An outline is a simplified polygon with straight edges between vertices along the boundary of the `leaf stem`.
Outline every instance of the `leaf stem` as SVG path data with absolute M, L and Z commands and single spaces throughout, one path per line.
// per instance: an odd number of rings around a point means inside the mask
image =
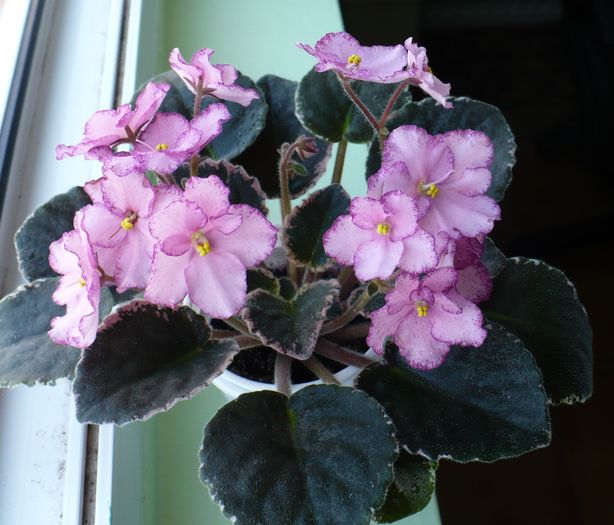
M 283 151 L 280 159 L 279 168 L 280 197 L 282 221 L 282 225 L 285 226 L 286 219 L 290 214 L 292 210 L 292 206 L 289 189 L 288 164 L 294 152 L 300 145 L 298 141 L 287 146 Z M 288 257 L 288 277 L 296 284 L 298 284 L 297 279 L 298 279 L 296 266 L 293 260 Z
M 291 370 L 292 364 L 292 359 L 282 354 L 278 354 L 275 359 L 274 370 L 274 379 L 277 390 L 288 397 L 291 395 L 292 391 Z
M 315 375 L 325 383 L 330 384 L 340 385 L 339 381 L 333 375 L 316 357 L 312 355 L 309 359 L 300 362 Z
M 371 297 L 368 291 L 368 285 L 359 297 L 351 307 L 340 315 L 323 325 L 319 335 L 325 335 L 333 332 L 345 326 L 357 316 L 358 316 Z
M 338 143 L 337 150 L 335 160 L 334 169 L 332 177 L 332 184 L 340 184 L 342 176 L 344 164 L 348 143 L 344 138 Z
M 210 332 L 210 338 L 214 340 L 218 340 L 223 339 L 236 337 L 239 334 L 233 330 L 214 329 L 212 328 Z
M 196 91 L 193 110 L 193 117 L 196 117 L 200 112 L 203 97 L 204 93 L 201 85 L 199 84 L 198 88 Z M 193 177 L 197 176 L 198 172 L 198 167 L 200 156 L 197 151 L 190 159 L 190 176 Z
M 370 325 L 369 321 L 364 323 L 358 323 L 349 325 L 333 333 L 329 334 L 329 338 L 334 341 L 349 341 L 362 338 L 367 336 L 369 331 Z
M 238 344 L 241 350 L 258 347 L 263 345 L 262 341 L 256 337 L 252 336 L 242 335 L 234 338 L 234 339 Z
M 223 323 L 224 322 L 242 334 L 249 336 L 253 336 L 252 335 L 247 324 L 236 316 L 233 316 L 226 319 L 223 319 Z
M 375 362 L 376 361 L 360 353 L 333 343 L 324 339 L 320 339 L 317 344 L 315 352 L 320 355 L 349 366 L 354 366 L 359 368 L 363 368 Z
M 340 297 L 343 301 L 347 296 L 348 297 L 355 285 L 357 280 L 354 274 L 352 267 L 346 267 L 341 270 L 337 278 L 340 284 Z

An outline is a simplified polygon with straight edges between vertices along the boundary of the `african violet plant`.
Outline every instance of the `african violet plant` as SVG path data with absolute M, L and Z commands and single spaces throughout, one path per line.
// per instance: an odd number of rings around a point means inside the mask
M 72 380 L 79 420 L 84 422 L 121 424 L 147 418 L 202 390 L 229 366 L 266 367 L 278 390 L 247 393 L 222 408 L 204 430 L 200 476 L 226 514 L 242 524 L 360 524 L 393 521 L 422 509 L 431 498 L 438 460 L 493 462 L 545 446 L 550 442 L 549 404 L 584 402 L 592 391 L 591 328 L 573 287 L 561 272 L 540 261 L 518 258 L 506 259 L 487 236 L 500 216 L 499 204 L 511 179 L 515 145 L 511 130 L 497 108 L 468 98 L 448 98 L 450 87 L 433 75 L 424 49 L 408 39 L 404 45 L 364 47 L 346 33 L 326 34 L 314 47 L 299 45 L 319 62 L 298 84 L 269 74 L 255 83 L 229 65 L 211 65 L 211 49 L 200 50 L 187 63 L 176 48 L 170 55 L 171 69 L 140 88 L 133 103 L 93 114 L 78 145 L 57 147 L 58 158 L 80 155 L 102 162 L 102 177 L 56 197 L 35 211 L 16 234 L 17 253 L 26 283 L 0 302 L 0 386 Z M 350 198 L 341 185 L 347 143 L 369 143 L 367 195 Z M 293 206 L 292 199 L 309 192 L 325 170 L 333 142 L 338 144 L 332 183 Z M 332 373 L 349 364 L 362 369 L 353 386 L 340 386 Z M 280 199 L 283 222 L 277 227 L 266 218 L 265 197 Z M 307 370 L 324 382 L 293 392 L 292 380 Z M 408 87 L 418 86 L 432 98 L 413 102 Z

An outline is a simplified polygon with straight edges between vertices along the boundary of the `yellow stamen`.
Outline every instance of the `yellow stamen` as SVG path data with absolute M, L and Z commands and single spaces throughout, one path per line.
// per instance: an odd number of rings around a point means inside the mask
M 86 282 L 83 278 L 80 278 L 80 281 L 79 279 L 78 283 L 81 288 L 85 287 L 87 283 Z
M 211 252 L 211 247 L 209 241 L 205 240 L 203 242 L 195 245 L 195 248 L 197 252 L 200 256 L 204 256 Z
M 385 223 L 379 223 L 377 226 L 377 233 L 380 235 L 387 235 L 390 233 L 391 227 L 389 224 Z
M 416 304 L 416 308 L 418 316 L 419 317 L 425 317 L 428 315 L 429 307 L 426 303 L 420 302 Z
M 360 56 L 356 54 L 353 54 L 348 57 L 347 62 L 351 65 L 357 67 L 359 66 L 362 60 Z
M 132 215 L 123 219 L 120 224 L 123 229 L 127 231 L 131 230 L 134 226 L 134 223 L 135 219 Z
M 160 151 L 167 150 L 169 149 L 169 145 L 165 143 L 160 143 L 155 146 L 156 151 Z
M 432 183 L 428 184 L 418 183 L 418 192 L 423 195 L 433 198 L 437 197 L 440 191 L 437 185 Z
M 425 70 L 427 72 L 432 74 L 432 68 L 429 66 L 427 66 Z

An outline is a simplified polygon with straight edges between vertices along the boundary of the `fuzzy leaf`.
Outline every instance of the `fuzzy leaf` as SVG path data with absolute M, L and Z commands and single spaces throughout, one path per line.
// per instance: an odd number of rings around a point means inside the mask
M 289 251 L 289 255 L 301 263 L 317 271 L 322 270 L 332 262 L 324 251 L 323 242 L 323 235 L 329 229 L 336 218 L 347 212 L 349 206 L 350 198 L 346 191 L 339 185 L 333 184 L 321 190 L 314 192 L 300 204 L 294 208 L 287 220 L 284 238 L 285 244 Z
M 492 180 L 491 185 L 486 194 L 498 201 L 502 200 L 512 178 L 512 169 L 516 161 L 515 155 L 516 145 L 514 136 L 507 122 L 499 109 L 491 105 L 465 97 L 448 99 L 455 105 L 452 109 L 445 109 L 430 97 L 419 102 L 410 102 L 392 114 L 388 121 L 387 127 L 390 131 L 402 125 L 412 124 L 424 128 L 431 134 L 437 134 L 458 129 L 470 129 L 482 131 L 490 138 L 494 145 L 495 151 L 495 156 L 491 166 Z M 372 141 L 367 160 L 367 178 L 380 168 L 380 154 L 378 141 Z
M 247 270 L 247 290 L 250 292 L 259 289 L 265 290 L 276 295 L 280 293 L 280 283 L 271 272 L 263 268 L 253 268 Z
M 547 399 L 543 387 L 541 374 L 530 352 L 525 349 L 522 342 L 498 325 L 493 324 L 483 345 L 478 349 L 453 347 L 442 366 L 432 370 L 411 369 L 398 355 L 389 355 L 389 364 L 380 364 L 367 368 L 357 379 L 357 386 L 371 395 L 383 405 L 397 427 L 397 439 L 408 451 L 435 460 L 446 458 L 461 462 L 476 461 L 488 462 L 519 455 L 534 449 L 546 446 L 550 440 L 550 428 Z
M 361 112 L 346 94 L 339 80 L 333 70 L 322 73 L 312 70 L 300 81 L 296 96 L 296 113 L 303 126 L 313 134 L 331 142 L 337 142 L 344 140 L 354 143 L 365 143 L 370 141 L 374 134 L 374 130 Z M 397 86 L 396 84 L 385 84 L 362 81 L 352 81 L 351 85 L 361 100 L 374 116 L 379 119 L 384 110 L 387 103 Z M 397 100 L 395 108 L 401 107 L 404 103 L 410 100 L 410 95 L 408 89 Z
M 11 387 L 20 384 L 32 385 L 38 383 L 52 383 L 61 378 L 73 377 L 75 367 L 80 357 L 80 351 L 74 348 L 53 343 L 47 333 L 50 328 L 51 318 L 64 315 L 65 308 L 54 304 L 51 297 L 58 283 L 58 278 L 44 278 L 19 287 L 0 301 L 0 387 Z
M 231 160 L 237 156 L 255 141 L 265 124 L 267 108 L 261 92 L 260 98 L 252 101 L 249 106 L 244 107 L 237 103 L 221 100 L 211 96 L 202 97 L 201 111 L 213 103 L 224 103 L 233 117 L 224 124 L 222 133 L 205 147 L 207 154 L 213 158 Z M 154 82 L 164 82 L 172 85 L 160 107 L 158 112 L 176 112 L 182 114 L 189 120 L 193 118 L 194 95 L 174 71 L 170 70 L 157 76 L 149 81 Z M 245 88 L 257 89 L 255 83 L 248 77 L 240 73 L 235 84 Z M 133 103 L 144 86 L 143 84 L 133 96 Z
M 322 280 L 301 288 L 293 299 L 287 300 L 263 290 L 252 292 L 248 297 L 246 306 L 242 312 L 242 316 L 252 332 L 260 337 L 266 344 L 280 353 L 302 360 L 309 358 L 314 350 L 321 327 L 326 318 L 327 311 L 337 297 L 338 293 L 338 282 L 334 280 Z
M 496 277 L 504 267 L 506 260 L 506 258 L 502 251 L 498 249 L 490 237 L 486 237 L 484 241 L 484 246 L 481 261 L 487 269 L 492 277 Z
M 245 167 L 249 173 L 258 178 L 266 194 L 271 198 L 279 197 L 280 193 L 278 168 L 279 158 L 278 149 L 285 143 L 292 143 L 300 136 L 309 134 L 295 116 L 295 94 L 298 83 L 272 75 L 266 75 L 257 82 L 258 87 L 262 90 L 269 109 L 264 129 L 252 146 L 245 150 L 237 161 Z M 314 185 L 325 171 L 331 151 L 331 146 L 325 141 L 316 138 L 317 153 L 299 164 L 305 171 L 290 178 L 289 185 L 290 194 L 294 198 L 303 194 Z
M 217 175 L 230 190 L 229 201 L 232 204 L 246 204 L 262 211 L 265 215 L 269 213 L 266 204 L 266 196 L 262 190 L 259 181 L 255 178 L 249 175 L 242 166 L 232 164 L 226 160 L 217 161 L 210 159 L 205 159 L 200 162 L 198 169 L 198 177 L 205 178 L 211 175 Z M 189 164 L 183 164 L 172 175 L 179 184 L 190 177 Z
M 592 395 L 592 332 L 586 312 L 579 300 L 574 286 L 561 271 L 541 261 L 518 257 L 508 260 L 495 280 L 490 301 L 483 305 L 483 310 L 489 319 L 499 322 L 523 341 L 525 345 L 533 354 L 543 374 L 546 391 L 553 404 L 582 402 Z
M 48 261 L 50 244 L 61 237 L 64 233 L 73 229 L 73 220 L 75 212 L 91 202 L 88 196 L 81 187 L 73 187 L 68 192 L 57 195 L 47 202 L 34 210 L 33 214 L 29 216 L 15 234 L 15 243 L 20 270 L 25 279 L 30 282 L 40 278 L 53 277 L 57 275 L 51 268 Z
M 73 390 L 76 396 L 77 416 L 79 421 L 96 424 L 114 423 L 120 425 L 131 421 L 147 419 L 154 414 L 168 409 L 180 400 L 191 398 L 205 387 L 227 367 L 238 350 L 236 343 L 230 340 L 209 342 L 209 329 L 205 319 L 186 306 L 178 309 L 160 308 L 143 301 L 135 301 L 117 310 L 107 318 L 93 345 L 84 352 L 78 365 Z
M 397 454 L 392 425 L 379 404 L 363 393 L 353 389 L 327 385 L 306 387 L 289 398 L 279 393 L 264 391 L 245 394 L 222 408 L 206 427 L 201 452 L 201 479 L 208 487 L 214 499 L 237 525 L 324 524 L 351 525 L 368 525 L 372 509 L 381 506 L 392 477 L 392 466 Z
M 402 450 L 394 465 L 394 480 L 388 490 L 385 503 L 374 513 L 374 520 L 379 523 L 392 523 L 420 511 L 429 503 L 435 488 L 435 484 L 437 464 L 420 456 L 411 454 Z

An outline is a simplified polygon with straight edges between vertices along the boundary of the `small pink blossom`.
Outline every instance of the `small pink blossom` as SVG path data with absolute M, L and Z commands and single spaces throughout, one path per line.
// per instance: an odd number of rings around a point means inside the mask
M 234 102 L 246 107 L 255 99 L 259 98 L 257 91 L 241 87 L 235 83 L 238 77 L 238 72 L 233 66 L 226 64 L 211 65 L 210 59 L 214 51 L 207 48 L 201 49 L 195 52 L 189 64 L 185 61 L 177 47 L 171 51 L 169 58 L 170 66 L 181 78 L 192 93 L 204 95 L 212 95 L 219 99 Z
M 358 197 L 352 200 L 349 214 L 338 217 L 329 230 L 324 234 L 323 242 L 326 253 L 343 265 L 354 266 L 355 273 L 358 278 L 365 281 L 377 278 L 388 279 L 397 267 L 411 273 L 422 273 L 437 266 L 437 258 L 432 237 L 417 225 L 418 213 L 414 199 L 397 190 L 383 194 L 380 199 Z
M 170 86 L 166 84 L 148 83 L 138 97 L 133 110 L 129 104 L 123 104 L 116 109 L 97 111 L 86 123 L 84 133 L 84 139 L 79 143 L 73 146 L 60 145 L 56 146 L 56 156 L 59 161 L 68 156 L 84 155 L 88 158 L 98 158 L 110 156 L 114 147 L 123 143 L 133 143 L 141 132 L 151 120 L 160 106 Z
M 450 84 L 445 84 L 438 79 L 433 73 L 428 64 L 428 60 L 425 48 L 419 46 L 411 40 L 413 38 L 408 38 L 404 44 L 407 51 L 407 72 L 408 78 L 412 84 L 417 85 L 438 102 L 446 108 L 451 108 L 452 104 L 445 99 L 450 93 Z
M 176 170 L 180 164 L 198 152 L 207 144 L 222 132 L 222 124 L 230 119 L 231 115 L 223 104 L 216 103 L 210 105 L 191 121 L 176 113 L 158 113 L 151 123 L 141 135 L 135 146 L 133 155 L 143 170 L 152 170 L 158 173 L 169 174 Z
M 187 181 L 183 197 L 168 206 L 151 220 L 150 230 L 158 242 L 154 254 L 152 275 L 145 291 L 145 298 L 153 303 L 173 307 L 182 301 L 186 296 L 206 314 L 218 318 L 226 318 L 235 314 L 243 307 L 246 297 L 246 269 L 255 266 L 265 259 L 273 250 L 277 236 L 277 229 L 259 211 L 247 205 L 229 205 L 229 191 L 218 176 L 210 176 L 205 179 L 192 177 Z
M 315 45 L 315 49 L 306 44 L 300 43 L 296 45 L 318 59 L 315 70 L 319 72 L 334 70 L 349 78 L 380 83 L 394 83 L 400 81 L 407 76 L 404 69 L 407 64 L 407 53 L 404 47 L 400 45 L 392 46 L 362 46 L 354 37 L 344 32 L 325 34 Z
M 483 317 L 479 308 L 460 294 L 455 288 L 459 275 L 451 266 L 434 270 L 421 278 L 407 274 L 403 274 L 397 278 L 394 289 L 387 294 L 385 306 L 371 314 L 371 325 L 366 342 L 380 355 L 384 352 L 385 342 L 388 337 L 398 346 L 401 355 L 413 368 L 428 369 L 436 368 L 443 362 L 452 345 L 479 347 L 487 336 L 483 326 Z
M 68 345 L 80 348 L 85 348 L 91 345 L 95 338 L 99 321 L 99 307 L 102 277 L 97 264 L 95 256 L 86 233 L 82 228 L 83 213 L 80 209 L 76 214 L 74 220 L 75 229 L 64 234 L 61 238 L 50 245 L 49 263 L 53 270 L 61 275 L 58 286 L 52 297 L 54 302 L 59 305 L 65 305 L 67 309 L 65 316 L 55 317 L 51 322 L 51 328 L 48 333 L 51 339 L 57 344 Z
M 444 248 L 449 238 L 472 237 L 488 233 L 493 227 L 494 221 L 500 219 L 500 209 L 496 202 L 485 194 L 491 183 L 490 167 L 494 154 L 492 142 L 484 133 L 472 130 L 457 130 L 438 135 L 432 136 L 423 129 L 411 124 L 394 129 L 385 142 L 380 170 L 368 180 L 368 196 L 376 198 L 390 191 L 399 190 L 416 199 L 421 217 L 419 221 L 420 226 L 435 237 L 439 251 Z

